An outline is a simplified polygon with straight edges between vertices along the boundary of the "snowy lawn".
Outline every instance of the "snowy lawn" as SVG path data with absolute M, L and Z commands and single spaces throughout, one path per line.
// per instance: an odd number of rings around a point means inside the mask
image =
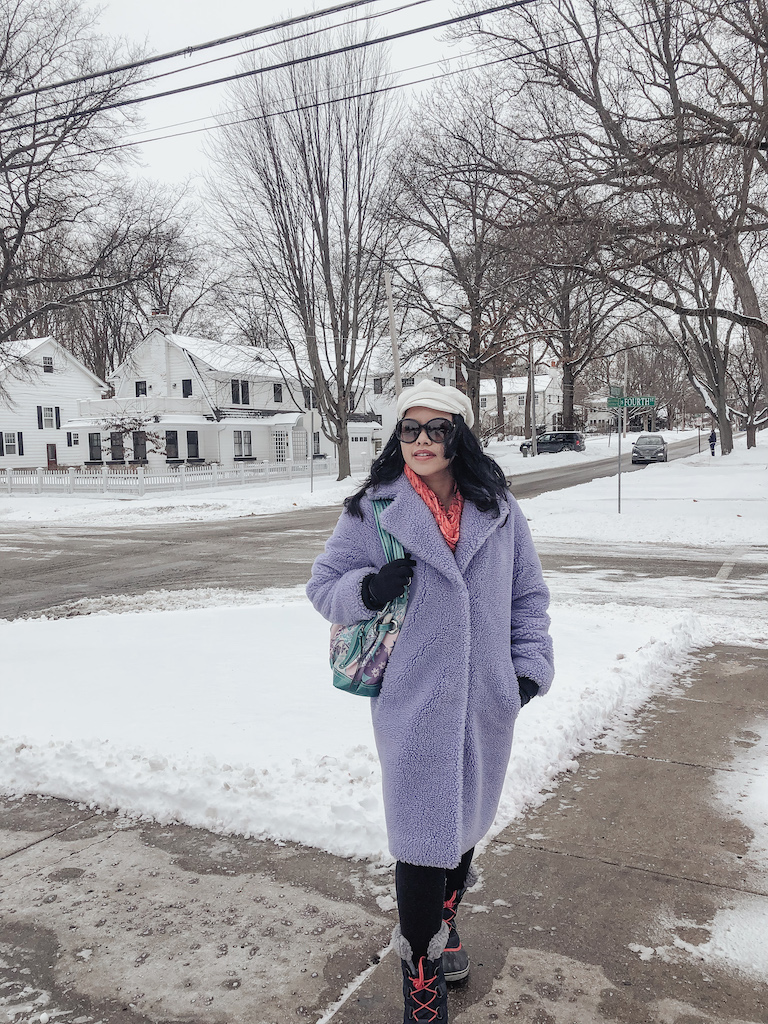
M 251 597 L 251 604 L 202 607 L 195 592 L 157 595 L 158 608 L 142 612 L 0 622 L 4 667 L 1 684 L 0 790 L 10 794 L 45 793 L 168 822 L 173 820 L 220 831 L 300 841 L 342 855 L 387 860 L 379 771 L 369 719 L 369 702 L 333 690 L 326 658 L 329 630 L 298 589 Z M 542 798 L 559 772 L 574 765 L 574 757 L 610 724 L 630 714 L 685 665 L 690 649 L 717 636 L 733 641 L 754 636 L 757 625 L 742 618 L 738 627 L 681 609 L 583 605 L 570 601 L 553 609 L 553 630 L 559 671 L 552 692 L 523 710 L 516 734 L 515 749 L 495 831 Z
M 673 462 L 653 464 L 640 471 L 622 474 L 622 497 L 621 514 L 617 514 L 617 477 L 608 477 L 562 490 L 550 492 L 521 502 L 535 538 L 573 538 L 613 544 L 631 541 L 655 545 L 733 546 L 746 545 L 768 545 L 768 445 L 747 451 L 741 447 L 725 458 L 711 457 L 709 451 Z
M 359 488 L 365 476 L 358 475 L 342 483 L 323 477 L 315 479 L 312 494 L 309 479 L 301 478 L 290 481 L 270 481 L 226 488 L 207 489 L 139 496 L 29 494 L 0 492 L 0 524 L 34 523 L 63 526 L 79 526 L 87 522 L 89 526 L 140 526 L 204 520 L 213 521 L 257 515 L 264 515 L 322 506 L 339 505 L 347 495 Z M 588 435 L 586 453 L 568 452 L 546 454 L 538 458 L 524 458 L 519 451 L 520 438 L 490 445 L 488 451 L 509 475 L 529 474 L 560 465 L 576 464 L 615 457 L 617 449 L 616 436 Z M 669 442 L 696 436 L 695 431 L 665 433 Z M 628 434 L 627 445 L 636 436 Z

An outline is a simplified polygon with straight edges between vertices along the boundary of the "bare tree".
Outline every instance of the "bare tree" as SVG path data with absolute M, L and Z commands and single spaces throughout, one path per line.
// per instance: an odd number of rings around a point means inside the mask
M 747 448 L 755 447 L 757 442 L 757 431 L 768 426 L 768 405 L 763 396 L 761 385 L 760 369 L 755 352 L 747 338 L 743 338 L 731 347 L 731 356 L 728 371 L 728 377 L 734 397 L 733 413 L 745 429 L 747 437 Z
M 509 106 L 515 117 L 505 116 L 503 127 L 517 138 L 526 140 L 539 157 L 514 172 L 517 180 L 549 185 L 555 198 L 565 195 L 596 226 L 595 205 L 601 205 L 602 231 L 595 234 L 595 246 L 604 258 L 606 275 L 623 287 L 638 287 L 632 275 L 640 269 L 647 280 L 669 252 L 697 246 L 718 263 L 729 277 L 730 306 L 719 310 L 680 306 L 669 294 L 649 286 L 640 289 L 645 300 L 688 316 L 716 316 L 745 324 L 768 384 L 768 326 L 750 268 L 750 248 L 768 226 L 765 166 L 766 110 L 765 39 L 759 34 L 766 24 L 764 0 L 752 5 L 656 0 L 553 0 L 523 7 L 497 19 L 494 28 L 475 27 L 480 42 L 497 55 L 515 55 L 506 65 Z M 712 166 L 727 169 L 721 174 L 701 173 Z
M 9 0 L 0 11 L 0 305 L 0 346 L 18 335 L 49 328 L 54 313 L 103 293 L 120 289 L 146 272 L 153 257 L 149 245 L 164 216 L 141 201 L 119 176 L 119 158 L 113 154 L 128 116 L 107 109 L 131 88 L 132 72 L 117 72 L 86 81 L 74 81 L 47 91 L 50 84 L 80 78 L 99 67 L 109 67 L 125 56 L 117 45 L 109 47 L 92 29 L 92 15 L 79 0 Z
M 233 90 L 233 99 L 247 111 L 247 120 L 221 129 L 221 143 L 211 155 L 218 168 L 212 188 L 227 252 L 239 275 L 241 304 L 252 327 L 254 315 L 269 332 L 267 343 L 290 355 L 301 383 L 315 394 L 325 434 L 339 449 L 339 479 L 350 475 L 348 421 L 358 401 L 372 349 L 382 332 L 381 276 L 387 241 L 387 227 L 381 211 L 391 114 L 382 95 L 374 94 L 385 71 L 385 57 L 371 48 L 289 66 L 282 70 L 241 80 Z M 311 56 L 314 40 L 283 44 L 284 59 Z
M 508 245 L 509 233 L 503 229 L 504 217 L 511 219 L 513 200 L 499 188 L 501 176 L 477 164 L 476 148 L 494 151 L 494 138 L 486 133 L 487 122 L 473 102 L 442 91 L 434 96 L 427 107 L 416 111 L 396 161 L 395 186 L 391 215 L 398 229 L 393 257 L 400 302 L 408 311 L 407 324 L 422 346 L 425 338 L 433 357 L 453 356 L 464 371 L 467 390 L 479 429 L 480 379 L 493 372 L 493 367 L 528 346 L 521 336 L 516 320 L 527 275 Z

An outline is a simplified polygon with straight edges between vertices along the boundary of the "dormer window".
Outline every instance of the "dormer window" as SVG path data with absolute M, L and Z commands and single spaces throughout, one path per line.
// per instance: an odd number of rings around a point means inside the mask
M 240 380 L 236 379 L 231 379 L 231 394 L 232 404 L 240 404 L 241 402 Z
M 147 381 L 135 381 L 135 396 L 138 397 L 147 396 Z
M 53 365 L 53 357 L 49 356 L 43 356 L 42 361 L 43 371 L 46 373 L 53 373 L 54 368 Z
M 281 383 L 273 383 L 273 398 L 275 403 L 283 403 L 283 389 Z
M 241 380 L 241 401 L 244 406 L 250 404 L 249 386 L 249 382 L 245 380 Z
M 192 396 L 192 379 L 182 379 L 182 397 L 186 398 Z

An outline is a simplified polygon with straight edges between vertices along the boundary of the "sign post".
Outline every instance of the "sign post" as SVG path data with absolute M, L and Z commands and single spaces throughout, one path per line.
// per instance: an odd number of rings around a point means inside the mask
M 622 388 L 612 386 L 607 401 L 607 408 L 622 408 L 626 424 L 626 408 L 634 408 L 655 407 L 656 401 L 655 396 L 624 396 Z M 618 442 L 618 472 L 617 476 L 618 514 L 621 513 L 621 445 L 622 433 L 619 429 Z

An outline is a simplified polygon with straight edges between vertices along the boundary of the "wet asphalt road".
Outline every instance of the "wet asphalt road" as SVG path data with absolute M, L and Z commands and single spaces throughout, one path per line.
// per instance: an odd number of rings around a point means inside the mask
M 93 530 L 84 527 L 0 526 L 0 617 L 13 618 L 76 600 L 117 594 L 136 595 L 150 590 L 213 587 L 254 590 L 303 584 L 308 578 L 310 567 L 336 522 L 341 507 L 327 507 L 293 512 L 287 521 L 284 515 L 256 516 L 223 521 Z M 533 474 L 511 478 L 511 488 L 516 497 L 525 498 L 615 473 L 616 462 L 608 461 L 543 469 Z M 582 558 L 581 554 L 539 544 L 544 567 L 562 568 Z M 670 457 L 681 457 L 697 450 L 696 440 L 670 445 Z M 626 471 L 646 470 L 644 466 L 630 467 L 628 452 Z M 690 573 L 690 559 L 680 563 Z

